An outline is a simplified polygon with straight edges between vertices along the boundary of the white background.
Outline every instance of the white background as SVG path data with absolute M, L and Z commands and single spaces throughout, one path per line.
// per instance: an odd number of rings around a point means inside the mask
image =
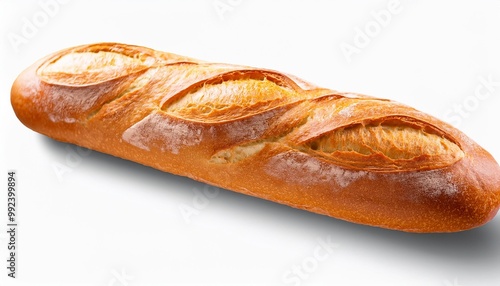
M 17 170 L 18 186 L 18 279 L 7 278 L 6 189 L 0 192 L 0 215 L 2 224 L 0 236 L 0 285 L 117 285 L 121 286 L 190 284 L 323 285 L 418 285 L 453 286 L 500 285 L 500 218 L 478 229 L 454 234 L 411 234 L 357 225 L 223 190 L 204 201 L 198 192 L 209 189 L 203 184 L 96 152 L 83 153 L 74 146 L 53 141 L 26 128 L 17 120 L 10 105 L 10 85 L 21 71 L 42 56 L 70 46 L 103 41 L 114 41 L 140 45 L 206 60 L 264 67 L 291 73 L 317 84 L 342 91 L 353 91 L 400 101 L 455 124 L 500 160 L 500 148 L 498 132 L 500 96 L 500 1 L 402 1 L 384 22 L 375 22 L 380 10 L 387 10 L 389 1 L 260 1 L 240 0 L 172 1 L 70 1 L 59 3 L 48 0 L 34 1 L 0 1 L 1 54 L 0 60 L 1 171 Z M 314 254 L 321 245 L 318 240 L 330 241 L 338 245 L 319 259 Z M 488 79 L 494 83 L 486 97 L 477 98 L 476 90 L 487 91 L 481 83 Z M 179 208 L 194 207 L 198 212 L 187 222 Z M 347 58 L 340 49 L 348 44 L 359 50 Z M 294 265 L 305 268 L 302 278 L 290 272 Z M 55 166 L 66 166 L 66 172 L 58 177 Z M 360 33 L 370 33 L 363 42 Z M 463 108 L 461 115 L 453 108 Z

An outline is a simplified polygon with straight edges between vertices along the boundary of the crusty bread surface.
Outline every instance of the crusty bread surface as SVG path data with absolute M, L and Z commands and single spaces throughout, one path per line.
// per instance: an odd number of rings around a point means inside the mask
M 21 73 L 12 86 L 11 100 L 15 113 L 22 123 L 35 131 L 60 141 L 68 142 L 224 188 L 306 210 L 357 223 L 410 232 L 451 232 L 469 229 L 485 224 L 494 217 L 500 205 L 500 168 L 490 154 L 454 127 L 408 106 L 389 100 L 317 87 L 296 77 L 271 70 L 242 66 L 207 62 L 143 47 L 114 43 L 99 43 L 70 48 L 45 57 Z

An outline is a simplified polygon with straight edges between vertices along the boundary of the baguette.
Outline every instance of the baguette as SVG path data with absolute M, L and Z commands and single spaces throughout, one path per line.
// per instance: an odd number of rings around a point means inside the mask
M 242 66 L 207 62 L 143 47 L 114 43 L 99 43 L 65 49 L 40 60 L 20 74 L 12 86 L 11 102 L 19 121 L 33 130 L 57 140 L 71 143 L 133 161 L 161 170 L 238 192 L 351 222 L 409 232 L 452 232 L 470 229 L 484 224 L 494 217 L 500 205 L 500 167 L 490 154 L 454 127 L 420 111 L 394 101 L 318 87 L 293 76 L 271 70 Z

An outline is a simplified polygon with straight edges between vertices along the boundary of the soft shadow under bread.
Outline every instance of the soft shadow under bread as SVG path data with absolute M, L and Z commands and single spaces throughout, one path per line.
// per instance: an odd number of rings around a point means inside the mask
M 360 225 L 297 209 L 261 199 L 221 189 L 221 194 L 217 198 L 217 204 L 224 204 L 224 209 L 234 213 L 226 215 L 236 215 L 240 212 L 255 215 L 265 218 L 268 223 L 279 226 L 276 231 L 286 228 L 300 228 L 301 231 L 335 236 L 335 240 L 345 247 L 381 248 L 393 252 L 405 252 L 410 257 L 415 254 L 435 262 L 455 264 L 476 268 L 480 271 L 490 272 L 492 266 L 500 261 L 500 248 L 497 243 L 500 239 L 500 226 L 497 219 L 481 227 L 463 232 L 451 233 L 422 234 L 408 233 Z M 133 176 L 145 182 L 158 186 L 165 186 L 164 190 L 170 192 L 180 189 L 202 188 L 203 184 L 185 177 L 177 176 L 129 161 L 94 151 L 88 160 L 96 161 L 95 164 L 107 169 L 113 169 L 115 173 L 123 173 L 123 176 Z M 41 137 L 41 140 L 50 153 L 65 155 L 67 145 L 73 145 L 56 141 L 46 137 Z M 136 190 L 140 192 L 148 191 L 148 189 Z

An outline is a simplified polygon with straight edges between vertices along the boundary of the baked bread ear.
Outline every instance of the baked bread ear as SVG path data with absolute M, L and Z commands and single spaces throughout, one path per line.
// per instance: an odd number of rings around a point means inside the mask
M 500 206 L 500 168 L 491 155 L 457 129 L 431 116 L 394 101 L 321 88 L 289 75 L 270 70 L 241 66 L 206 62 L 142 47 L 113 43 L 100 43 L 66 49 L 42 59 L 23 72 L 14 82 L 11 93 L 12 105 L 20 121 L 33 130 L 63 142 L 68 142 L 231 190 L 356 223 L 412 232 L 453 232 L 477 227 L 492 219 Z

